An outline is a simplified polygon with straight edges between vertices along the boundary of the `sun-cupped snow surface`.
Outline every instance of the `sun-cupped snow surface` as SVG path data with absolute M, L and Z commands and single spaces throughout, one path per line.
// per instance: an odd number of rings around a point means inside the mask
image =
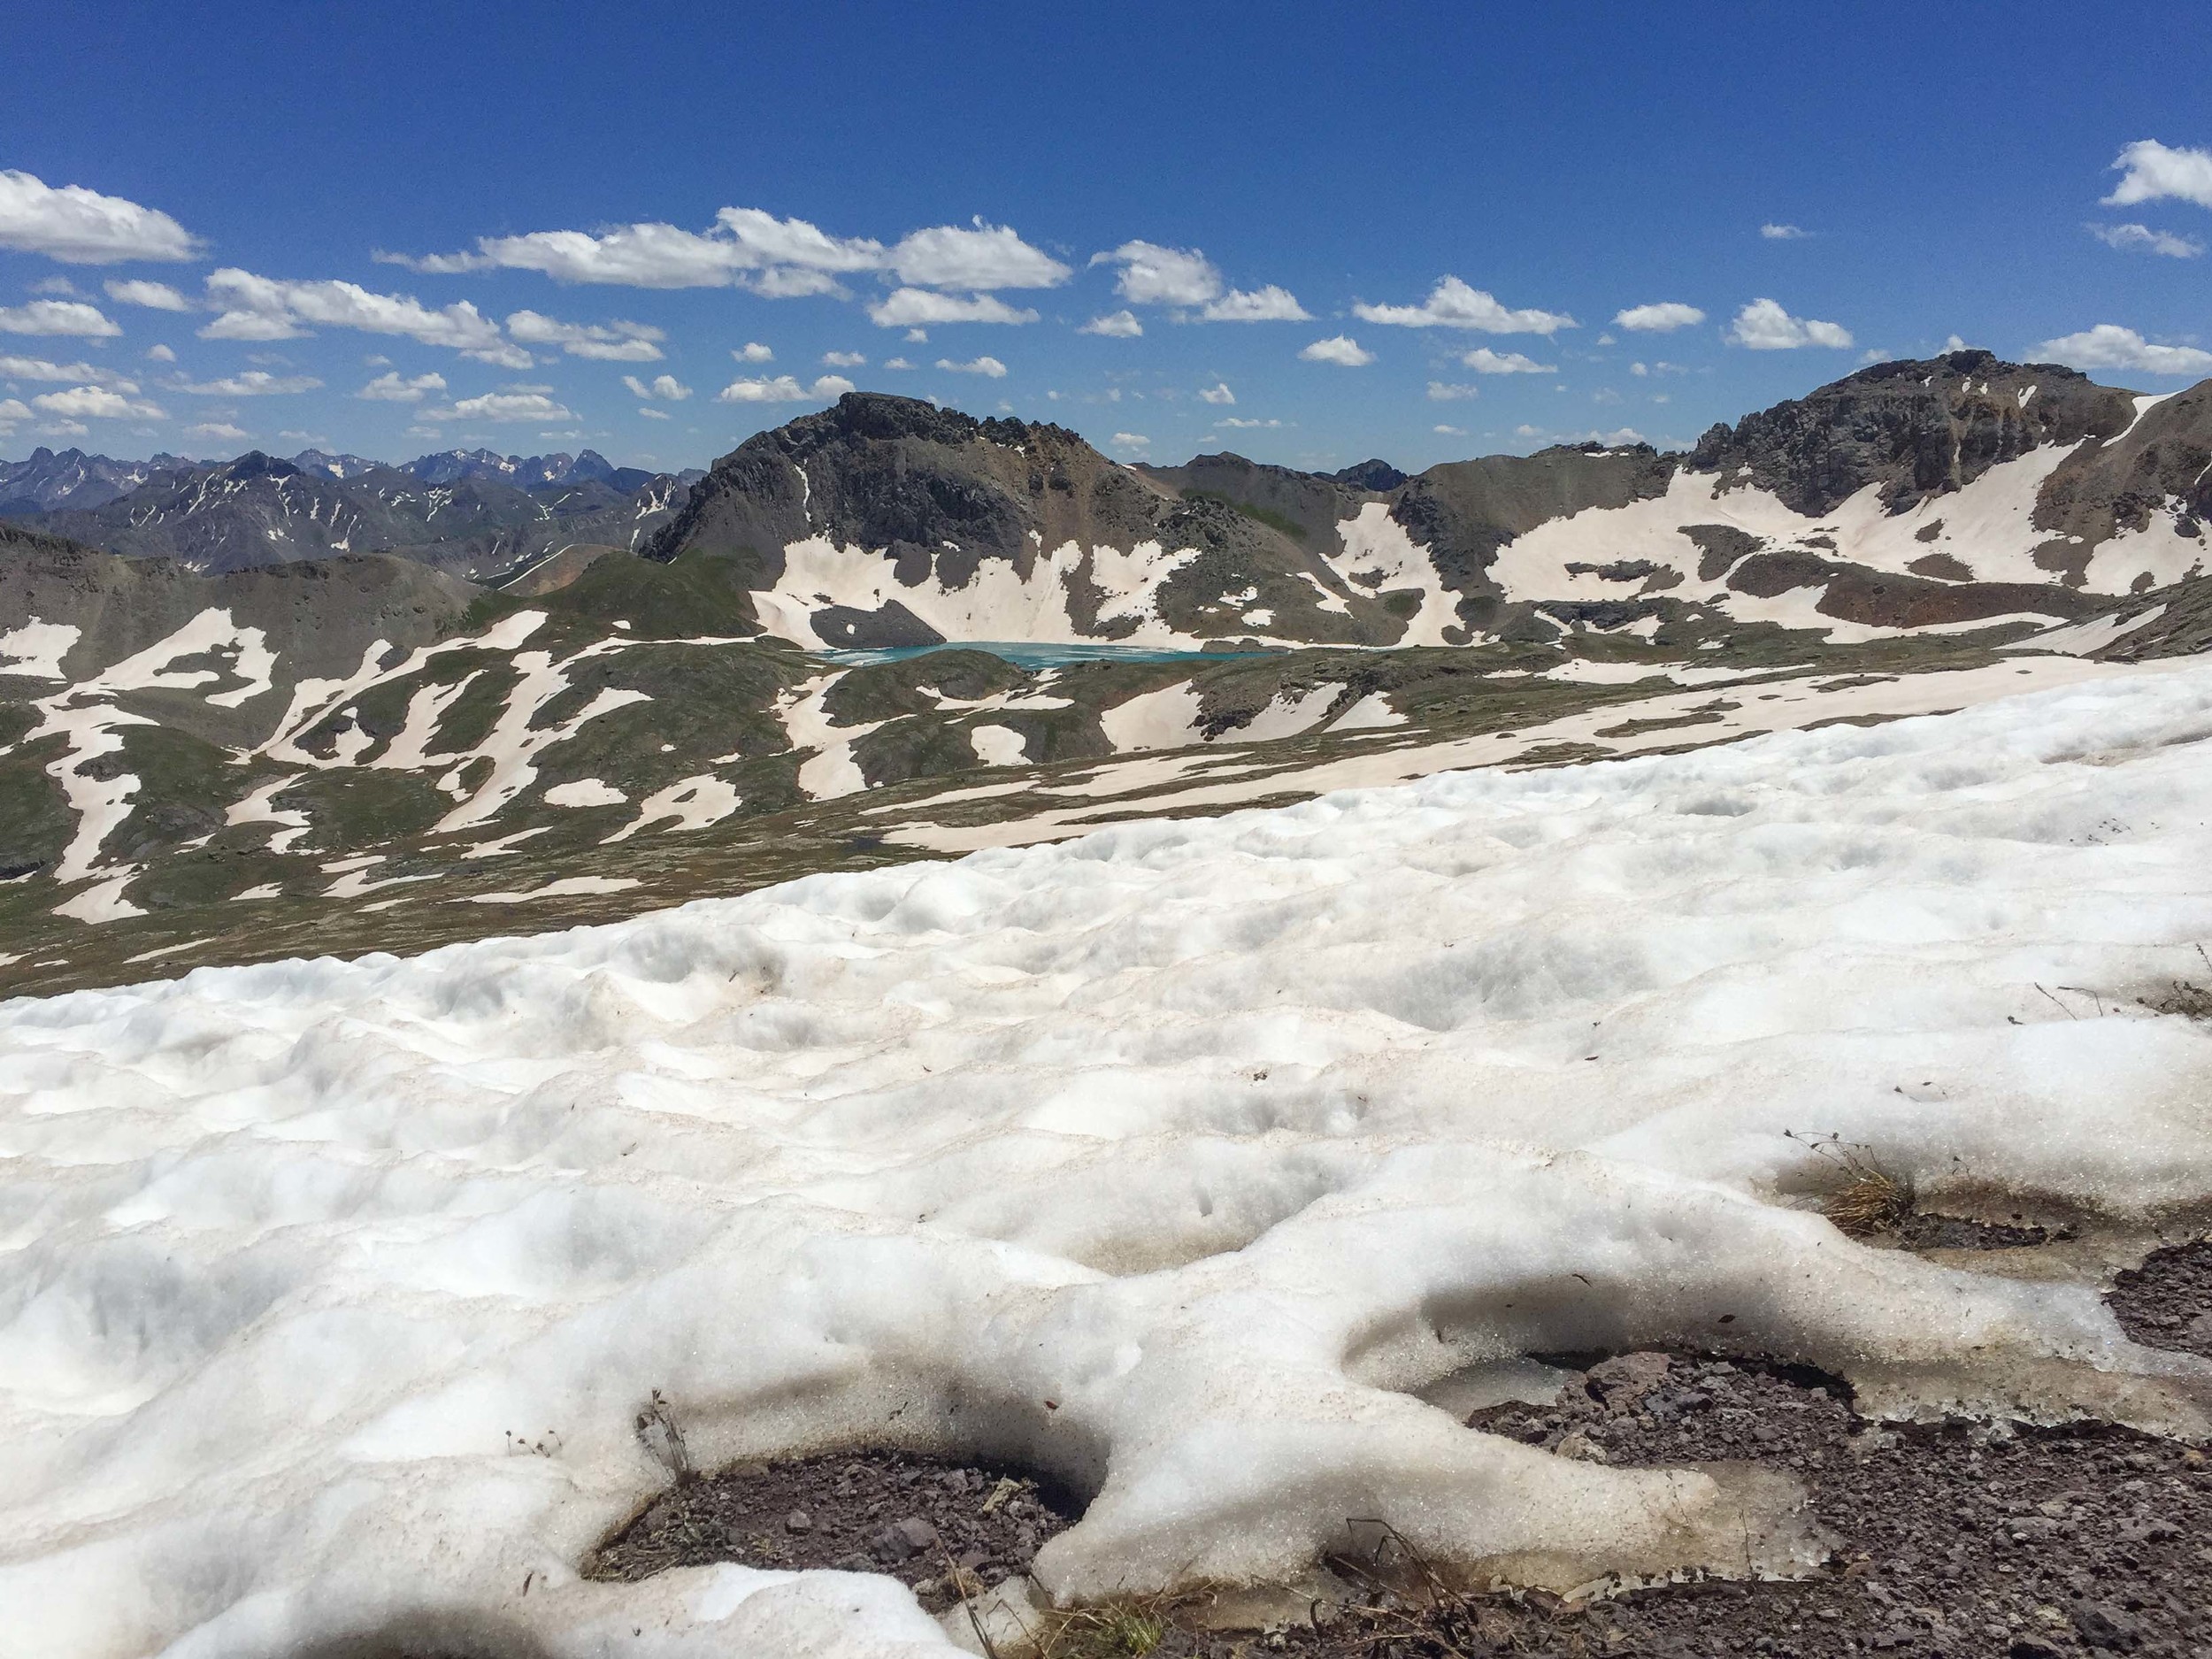
M 1468 1430 L 1417 1391 L 1517 1355 L 1669 1343 L 1789 1356 L 1849 1377 L 1865 1409 L 2099 1415 L 2203 1437 L 2212 1363 L 2129 1344 L 2091 1286 L 1985 1277 L 1846 1240 L 1809 1206 L 1836 1171 L 1796 1136 L 1838 1133 L 1937 1202 L 1983 1194 L 2135 1224 L 2187 1213 L 2212 1197 L 2212 1033 L 2136 1002 L 2208 973 L 2197 944 L 2212 935 L 2212 667 L 2193 664 L 1879 726 L 1786 733 L 1702 751 L 1538 772 L 1455 773 L 1270 811 L 1123 826 L 1077 841 L 811 879 L 603 927 L 356 962 L 285 962 L 0 1009 L 0 1653 L 50 1659 L 277 1655 L 412 1621 L 514 1632 L 554 1655 L 942 1653 L 952 1638 L 888 1579 L 688 1568 L 634 1586 L 582 1581 L 578 1563 L 669 1479 L 634 1429 L 657 1389 L 700 1463 L 865 1442 L 958 1449 L 1053 1471 L 1092 1502 L 1037 1558 L 1041 1584 L 1063 1599 L 1294 1575 L 1355 1517 L 1383 1517 L 1451 1569 L 1564 1587 L 1619 1571 L 1806 1561 L 1812 1548 L 1780 1476 L 1601 1467 Z

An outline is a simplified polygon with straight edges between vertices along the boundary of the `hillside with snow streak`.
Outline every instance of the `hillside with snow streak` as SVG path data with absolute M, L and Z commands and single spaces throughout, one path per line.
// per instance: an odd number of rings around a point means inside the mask
M 667 1481 L 634 1425 L 658 1390 L 703 1463 L 860 1442 L 959 1449 L 1054 1472 L 1089 1503 L 1037 1557 L 1042 1586 L 1060 1598 L 1294 1576 L 1351 1515 L 1384 1517 L 1452 1571 L 1565 1587 L 1606 1571 L 1802 1567 L 1817 1550 L 1786 1481 L 1734 1471 L 1611 1469 L 1471 1431 L 1418 1396 L 1445 1377 L 1525 1354 L 1672 1344 L 1794 1357 L 1849 1379 L 1867 1413 L 2092 1414 L 2200 1440 L 2212 1427 L 2212 1363 L 2130 1343 L 2089 1284 L 2002 1279 L 1847 1240 L 1817 1212 L 1838 1171 L 1797 1137 L 1836 1133 L 1959 1211 L 1993 1202 L 2122 1232 L 2205 1214 L 2212 1198 L 2212 1033 L 2157 1003 L 2212 934 L 2212 666 L 2187 662 L 1941 715 L 1547 772 L 1462 773 L 1210 820 L 1132 824 L 1063 844 L 810 879 L 603 927 L 395 958 L 279 963 L 0 1008 L 0 1652 L 50 1659 L 284 1655 L 411 1618 L 513 1632 L 553 1655 L 943 1654 L 954 1638 L 887 1578 L 695 1567 L 630 1586 L 580 1580 L 577 1563 Z

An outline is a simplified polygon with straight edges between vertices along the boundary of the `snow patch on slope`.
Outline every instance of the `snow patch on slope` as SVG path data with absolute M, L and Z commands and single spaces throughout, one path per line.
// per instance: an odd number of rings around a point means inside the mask
M 2002 1281 L 1851 1243 L 1799 1204 L 1825 1168 L 1785 1132 L 1840 1132 L 1933 1196 L 1964 1177 L 2134 1217 L 2212 1194 L 2212 1036 L 2128 995 L 2202 971 L 2193 944 L 2212 930 L 2212 666 L 2196 664 L 1871 729 L 1828 727 L 1686 755 L 1536 772 L 1477 772 L 1224 819 L 1137 824 L 1065 846 L 828 877 L 593 929 L 357 962 L 285 962 L 0 1009 L 0 1212 L 18 1217 L 0 1263 L 0 1587 L 14 1651 L 65 1659 L 150 1652 L 266 1659 L 409 1614 L 458 1610 L 510 1623 L 560 1659 L 753 1652 L 945 1652 L 907 1595 L 884 1580 L 698 1568 L 635 1586 L 579 1582 L 573 1563 L 666 1480 L 632 1431 L 651 1390 L 672 1400 L 701 1463 L 884 1438 L 1027 1461 L 1096 1494 L 1084 1519 L 1038 1556 L 1046 1586 L 1075 1596 L 1294 1572 L 1354 1514 L 1386 1514 L 1432 1559 L 1562 1577 L 1792 1553 L 1782 1495 L 1713 1473 L 1602 1468 L 1468 1430 L 1408 1393 L 1468 1364 L 1527 1353 L 1693 1340 L 1798 1357 L 1851 1377 L 1874 1412 L 1931 1401 L 2037 1417 L 2082 1408 L 2202 1436 L 2212 1363 L 2130 1345 L 2090 1286 Z M 2055 982 L 2109 990 L 2108 1018 L 2070 1019 L 2035 990 Z M 513 1430 L 558 1446 L 517 1456 Z

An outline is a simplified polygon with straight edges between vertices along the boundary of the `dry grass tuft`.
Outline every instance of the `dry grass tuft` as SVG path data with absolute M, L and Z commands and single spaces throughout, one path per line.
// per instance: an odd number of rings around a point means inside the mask
M 1876 1161 L 1868 1147 L 1843 1142 L 1839 1135 L 1803 1136 L 1786 1131 L 1790 1138 L 1805 1141 L 1820 1156 L 1839 1166 L 1847 1177 L 1843 1184 L 1823 1202 L 1823 1212 L 1847 1237 L 1863 1238 L 1897 1231 L 1915 1211 L 1915 1194 L 1909 1182 L 1892 1175 Z

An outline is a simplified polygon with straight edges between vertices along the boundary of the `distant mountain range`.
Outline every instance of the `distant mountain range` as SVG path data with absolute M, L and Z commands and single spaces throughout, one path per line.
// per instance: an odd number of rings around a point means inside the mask
M 0 517 L 108 552 L 173 559 L 196 571 L 212 572 L 359 552 L 388 551 L 476 580 L 496 580 L 535 561 L 571 549 L 629 548 L 665 519 L 683 488 L 703 473 L 663 474 L 615 466 L 594 450 L 523 457 L 476 449 L 430 454 L 396 466 L 310 449 L 287 461 L 255 451 L 225 463 L 199 463 L 164 455 L 139 464 L 41 448 L 23 463 L 0 463 Z

